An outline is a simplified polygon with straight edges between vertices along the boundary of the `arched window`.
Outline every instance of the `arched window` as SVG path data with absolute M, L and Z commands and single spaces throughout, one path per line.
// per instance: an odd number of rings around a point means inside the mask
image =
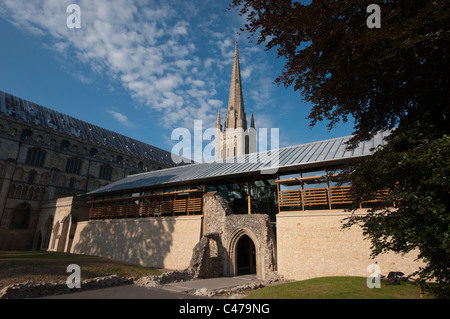
M 246 135 L 245 138 L 245 154 L 249 154 L 250 153 L 249 148 L 250 144 L 249 139 L 249 135 Z
M 22 167 L 18 167 L 15 169 L 14 176 L 14 180 L 18 181 L 22 181 L 23 179 L 24 171 Z
M 33 134 L 31 130 L 27 129 L 24 129 L 21 134 L 20 138 L 25 140 L 30 138 Z
M 27 203 L 23 203 L 18 206 L 15 209 L 12 216 L 10 225 L 10 229 L 24 229 L 28 228 L 29 220 L 30 220 L 31 210 L 28 204 Z
M 68 149 L 69 145 L 70 147 L 70 142 L 66 140 L 63 140 L 60 145 L 60 150 L 64 150 Z
M 15 193 L 14 198 L 21 198 L 22 192 L 22 186 L 20 185 L 18 185 L 15 190 Z
M 73 189 L 74 188 L 76 179 L 75 178 L 71 178 L 69 182 L 69 189 Z
M 66 173 L 75 174 L 80 174 L 82 161 L 80 159 L 76 158 L 69 158 L 67 162 L 65 171 Z
M 98 151 L 96 148 L 91 148 L 90 152 L 90 156 L 96 157 L 95 156 L 97 155 Z
M 30 171 L 28 177 L 28 183 L 33 183 L 35 182 L 36 174 L 37 174 L 36 171 L 32 170 L 34 171 Z
M 122 164 L 123 162 L 123 157 L 121 156 L 117 156 L 116 161 L 118 164 Z
M 46 152 L 43 150 L 35 148 L 31 148 L 33 149 L 29 149 L 27 155 L 26 159 L 25 164 L 37 167 L 43 167 L 46 156 Z
M 99 178 L 102 179 L 107 180 L 111 180 L 112 174 L 112 167 L 108 165 L 102 165 L 100 168 Z

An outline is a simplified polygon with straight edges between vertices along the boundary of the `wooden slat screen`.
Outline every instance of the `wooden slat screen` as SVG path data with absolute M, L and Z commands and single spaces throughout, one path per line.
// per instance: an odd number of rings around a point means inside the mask
M 353 194 L 351 186 L 341 186 L 339 187 L 330 187 L 330 200 L 331 204 L 345 204 L 352 203 L 353 199 L 352 193 Z
M 202 210 L 202 198 L 195 198 L 193 199 L 188 199 L 188 204 L 187 211 L 188 209 L 188 214 L 201 212 Z
M 279 206 L 282 207 L 301 206 L 301 199 L 300 190 L 292 190 L 288 191 L 280 191 L 279 194 Z
M 319 205 L 328 205 L 327 190 L 326 188 L 316 188 L 314 189 L 304 189 L 302 192 L 302 196 L 303 204 L 306 206 Z
M 173 207 L 173 212 L 176 213 L 186 213 L 187 205 L 187 199 L 180 199 L 178 200 L 174 200 Z

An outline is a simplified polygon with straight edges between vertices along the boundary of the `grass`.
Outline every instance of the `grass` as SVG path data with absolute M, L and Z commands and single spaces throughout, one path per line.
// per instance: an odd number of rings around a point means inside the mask
M 324 277 L 307 280 L 287 283 L 267 287 L 248 292 L 246 299 L 419 299 L 420 295 L 418 286 L 409 282 L 402 282 L 399 284 L 388 284 L 382 281 L 381 288 L 368 288 L 366 282 L 367 278 L 363 277 Z M 427 290 L 423 299 L 433 299 L 433 295 Z
M 139 278 L 143 276 L 160 275 L 162 272 L 158 270 L 120 261 L 100 257 L 63 253 L 36 251 L 0 251 L 0 290 L 9 285 L 15 283 L 20 283 L 28 281 L 44 281 L 49 282 L 59 280 L 65 281 L 70 274 L 66 272 L 67 268 L 70 264 L 76 264 L 80 266 L 81 272 L 81 280 L 115 274 L 124 277 L 128 277 Z

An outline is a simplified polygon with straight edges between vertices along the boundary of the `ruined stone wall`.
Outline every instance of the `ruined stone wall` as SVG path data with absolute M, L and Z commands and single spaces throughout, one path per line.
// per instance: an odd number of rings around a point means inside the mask
M 210 240 L 215 240 L 218 246 L 219 254 L 221 259 L 222 271 L 222 275 L 229 276 L 237 275 L 237 245 L 240 239 L 245 235 L 251 238 L 255 246 L 256 254 L 256 265 L 258 278 L 262 280 L 268 279 L 273 275 L 276 270 L 276 249 L 275 236 L 272 229 L 269 216 L 264 214 L 233 214 L 228 202 L 224 199 L 216 192 L 212 192 L 204 195 L 204 235 L 217 234 L 220 239 L 218 240 L 211 236 Z
M 411 274 L 422 264 L 415 261 L 417 254 L 411 253 L 405 256 L 392 253 L 380 256 L 375 259 L 371 259 L 370 242 L 364 239 L 361 229 L 355 226 L 350 229 L 342 230 L 342 220 L 351 214 L 346 212 L 337 210 L 324 210 L 320 211 L 289 212 L 277 214 L 277 249 L 278 273 L 286 279 L 299 280 L 325 276 L 361 276 L 366 277 L 372 274 L 366 270 L 369 265 L 377 263 L 380 267 L 381 273 L 386 276 L 391 271 L 400 271 L 406 274 Z

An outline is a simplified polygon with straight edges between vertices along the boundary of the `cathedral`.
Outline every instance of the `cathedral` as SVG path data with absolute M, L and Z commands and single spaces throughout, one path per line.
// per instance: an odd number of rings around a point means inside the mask
M 215 160 L 217 161 L 232 157 L 236 157 L 242 155 L 256 152 L 256 131 L 253 114 L 252 115 L 249 129 L 244 106 L 242 85 L 238 52 L 237 41 L 236 41 L 229 96 L 228 107 L 224 126 L 222 126 L 220 111 L 219 109 L 216 127 L 215 152 Z
M 261 280 L 275 278 L 279 275 L 290 281 L 329 276 L 367 276 L 367 266 L 376 263 L 385 274 L 391 271 L 413 272 L 422 265 L 414 251 L 406 255 L 385 254 L 374 259 L 370 258 L 370 248 L 360 228 L 341 229 L 342 221 L 352 214 L 350 210 L 354 191 L 352 185 L 342 185 L 339 180 L 339 171 L 370 156 L 378 145 L 384 145 L 389 132 L 381 132 L 349 152 L 347 146 L 350 136 L 285 147 L 274 152 L 279 159 L 274 170 L 262 174 L 268 164 L 261 160 L 263 152 L 257 153 L 255 122 L 252 114 L 249 126 L 245 110 L 237 44 L 236 42 L 227 111 L 223 126 L 219 109 L 216 127 L 215 161 L 176 166 L 168 152 L 13 96 L 0 90 L 0 250 L 42 250 L 101 256 L 154 268 L 181 270 L 193 269 L 198 278 L 254 274 Z M 394 205 L 381 194 L 373 200 L 362 203 L 356 214 L 365 214 L 377 204 Z M 228 160 L 240 156 L 238 163 Z

